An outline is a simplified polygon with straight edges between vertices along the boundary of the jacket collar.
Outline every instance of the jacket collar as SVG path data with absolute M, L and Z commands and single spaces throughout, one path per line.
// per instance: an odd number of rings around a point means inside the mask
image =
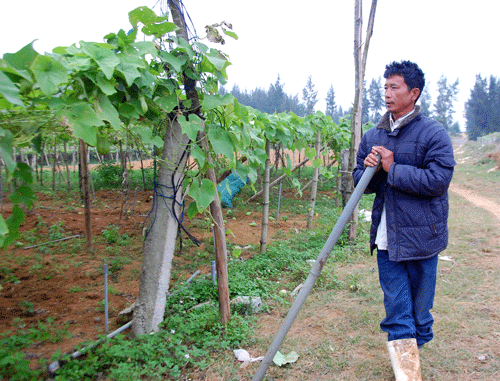
M 389 112 L 386 112 L 381 118 L 378 123 L 376 127 L 381 129 L 385 129 L 386 131 L 391 132 L 390 123 L 390 119 L 389 119 L 391 116 Z M 401 125 L 398 129 L 399 129 L 407 125 L 420 115 L 420 106 L 416 105 L 418 106 L 415 106 L 415 112 L 406 119 Z

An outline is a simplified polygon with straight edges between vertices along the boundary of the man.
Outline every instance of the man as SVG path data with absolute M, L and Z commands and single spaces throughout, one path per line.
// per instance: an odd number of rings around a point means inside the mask
M 366 132 L 362 138 L 357 155 L 357 164 L 353 172 L 355 184 L 359 181 L 366 167 L 376 165 L 380 156 L 380 165 L 365 192 L 376 194 L 373 206 L 370 239 L 371 253 L 376 247 L 380 283 L 383 291 L 386 316 L 381 323 L 381 328 L 388 333 L 388 348 L 396 380 L 421 380 L 420 372 L 419 349 L 433 338 L 432 325 L 434 321 L 431 312 L 435 293 L 438 253 L 446 248 L 448 239 L 447 223 L 448 213 L 448 201 L 447 190 L 452 177 L 455 164 L 450 137 L 440 124 L 420 114 L 420 106 L 414 106 L 425 85 L 424 73 L 414 62 L 402 61 L 388 64 L 384 74 L 387 112 L 375 127 Z

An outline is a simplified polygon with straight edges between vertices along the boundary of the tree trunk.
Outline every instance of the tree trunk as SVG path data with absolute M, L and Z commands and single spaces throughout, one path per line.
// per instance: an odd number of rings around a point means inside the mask
M 163 321 L 166 302 L 166 297 L 169 287 L 171 265 L 175 250 L 175 243 L 177 235 L 183 199 L 182 189 L 185 165 L 187 160 L 186 150 L 189 139 L 182 131 L 180 124 L 175 120 L 167 124 L 164 140 L 162 159 L 159 164 L 157 183 L 162 188 L 154 192 L 150 225 L 144 243 L 144 255 L 140 280 L 140 288 L 134 311 L 133 332 L 136 336 L 158 331 L 159 324 Z
M 361 140 L 362 128 L 363 90 L 364 79 L 368 50 L 370 41 L 373 31 L 374 20 L 377 0 L 372 0 L 371 8 L 365 41 L 363 43 L 362 34 L 362 0 L 355 0 L 354 31 L 354 50 L 355 72 L 355 95 L 351 125 L 351 143 L 349 153 L 349 161 L 347 179 L 347 198 L 346 203 L 354 189 L 354 181 L 352 177 L 352 172 L 356 164 L 356 156 L 358 147 Z M 358 225 L 358 208 L 356 205 L 351 218 L 352 223 L 349 228 L 349 239 L 352 240 L 356 238 Z
M 82 184 L 82 196 L 84 204 L 85 216 L 86 240 L 87 249 L 92 249 L 92 234 L 91 219 L 90 208 L 89 185 L 89 177 L 86 145 L 82 138 L 80 141 L 80 164 Z
M 207 172 L 208 178 L 214 183 L 215 189 L 214 199 L 210 205 L 210 211 L 215 225 L 214 230 L 216 250 L 217 277 L 219 297 L 219 310 L 222 325 L 226 325 L 230 320 L 229 292 L 228 285 L 227 262 L 227 251 L 225 231 L 221 206 L 217 188 L 217 180 L 209 147 L 208 140 L 204 132 L 200 132 L 199 137 L 202 143 L 203 148 L 207 153 L 207 160 L 209 164 Z M 186 41 L 190 41 L 184 19 L 184 15 L 181 12 L 181 7 L 178 0 L 170 0 L 169 5 L 174 23 L 179 27 L 176 31 L 176 36 L 182 38 Z M 199 97 L 196 88 L 196 82 L 184 73 L 184 80 L 187 99 L 191 100 L 191 113 L 199 113 L 200 107 Z
M 270 171 L 270 142 L 267 138 L 265 147 L 267 158 L 265 162 L 265 168 L 263 186 L 263 203 L 261 231 L 260 249 L 260 253 L 266 252 L 267 246 L 267 239 L 269 219 L 269 209 Z
M 315 168 L 314 169 L 311 192 L 309 212 L 308 214 L 307 224 L 306 226 L 308 230 L 312 229 L 312 224 L 314 217 L 315 201 L 316 201 L 318 181 L 319 175 L 319 167 Z M 316 142 L 315 146 L 316 150 L 316 159 L 319 159 L 321 154 L 321 134 L 319 130 L 316 135 Z
M 349 186 L 349 175 L 348 171 L 349 159 L 349 150 L 344 148 L 341 152 L 341 161 L 340 165 L 341 177 L 341 184 L 342 204 L 342 208 L 344 208 L 348 201 L 352 193 L 352 189 Z M 352 178 L 352 174 L 350 177 Z
M 68 163 L 69 159 L 67 151 L 67 146 L 66 141 L 63 141 L 64 156 L 64 161 L 66 172 L 68 191 L 69 192 L 71 192 L 71 183 L 70 176 L 69 165 Z
M 52 190 L 55 191 L 56 180 L 56 176 L 57 156 L 57 149 L 56 138 L 54 135 L 54 143 L 52 159 L 53 159 L 52 168 Z

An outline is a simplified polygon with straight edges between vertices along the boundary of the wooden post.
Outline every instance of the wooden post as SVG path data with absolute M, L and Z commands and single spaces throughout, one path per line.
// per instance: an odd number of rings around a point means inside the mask
M 82 193 L 84 205 L 85 213 L 86 242 L 87 248 L 90 249 L 92 248 L 92 232 L 91 221 L 90 208 L 89 185 L 89 178 L 87 156 L 87 151 L 85 142 L 80 138 L 80 165 L 82 177 Z
M 374 20 L 377 0 L 372 0 L 372 2 L 365 40 L 363 43 L 362 32 L 362 0 L 355 0 L 354 25 L 354 51 L 355 73 L 355 95 L 351 125 L 351 144 L 349 154 L 349 161 L 347 177 L 347 189 L 346 194 L 349 198 L 354 189 L 354 181 L 352 177 L 352 172 L 356 164 L 356 159 L 357 149 L 361 140 L 362 126 L 363 93 L 364 77 L 370 40 L 373 33 Z M 349 239 L 353 240 L 357 237 L 358 217 L 358 206 L 354 210 L 351 218 L 352 222 L 349 229 Z
M 260 249 L 260 253 L 266 252 L 267 246 L 267 239 L 269 219 L 269 195 L 270 185 L 269 187 L 270 179 L 270 141 L 266 137 L 266 143 L 265 147 L 267 158 L 265 162 L 265 167 L 263 187 L 263 206 L 262 215 L 261 232 Z

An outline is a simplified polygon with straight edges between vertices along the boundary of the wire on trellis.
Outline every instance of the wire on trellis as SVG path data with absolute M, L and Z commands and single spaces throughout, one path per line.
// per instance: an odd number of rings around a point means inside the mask
M 153 205 L 146 219 L 146 221 L 152 218 L 151 223 L 146 231 L 146 237 L 156 221 L 156 217 L 160 200 L 163 201 L 166 207 L 169 211 L 171 215 L 176 221 L 180 229 L 185 232 L 191 241 L 198 246 L 202 243 L 188 231 L 183 224 L 184 220 L 184 215 L 185 203 L 183 199 L 181 203 L 177 201 L 177 195 L 182 189 L 182 185 L 184 180 L 184 176 L 180 176 L 176 184 L 175 181 L 175 174 L 171 174 L 171 182 L 172 186 L 161 184 L 157 181 L 157 150 L 155 146 L 154 151 L 154 191 L 155 197 L 153 197 Z M 180 164 L 184 161 L 186 155 L 188 155 L 188 151 L 185 148 L 175 168 L 180 168 Z M 176 207 L 180 209 L 180 216 L 177 215 L 176 211 Z M 168 190 L 172 189 L 172 195 L 168 196 Z M 150 215 L 154 210 L 154 216 Z

